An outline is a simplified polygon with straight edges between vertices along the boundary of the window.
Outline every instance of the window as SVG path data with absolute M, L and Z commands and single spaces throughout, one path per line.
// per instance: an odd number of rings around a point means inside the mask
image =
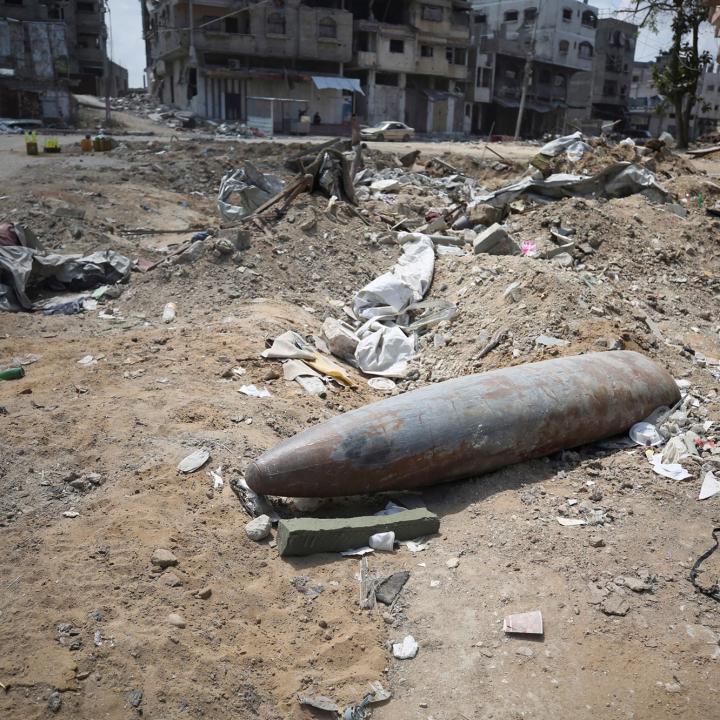
M 615 81 L 605 80 L 603 86 L 603 95 L 609 97 L 613 97 L 617 95 L 617 84 Z
M 551 80 L 551 75 L 550 71 L 546 69 L 542 69 L 539 74 L 539 82 L 545 84 L 549 84 Z
M 474 23 L 477 24 L 483 25 L 487 24 L 487 16 L 484 14 L 479 14 L 474 16 Z
M 720 108 L 719 104 L 714 106 L 714 111 L 718 111 Z
M 421 57 L 423 57 L 432 58 L 434 54 L 434 49 L 432 46 L 426 45 L 422 45 L 421 48 Z
M 421 19 L 423 20 L 439 22 L 443 20 L 443 8 L 439 6 L 431 5 L 421 5 Z
M 715 87 L 714 85 L 710 85 L 707 87 L 707 91 L 709 92 L 713 92 L 715 91 Z
M 504 14 L 504 18 L 503 23 L 513 23 L 518 21 L 519 14 L 518 11 L 506 11 Z
M 91 14 L 95 13 L 95 4 L 91 2 L 77 2 L 76 7 L 78 13 Z
M 48 9 L 48 16 L 50 19 L 63 20 L 64 18 L 64 8 L 60 6 L 53 6 Z
M 361 31 L 357 33 L 357 50 L 360 52 L 376 52 L 376 44 L 377 34 L 365 31 Z
M 640 81 L 640 76 L 636 74 L 635 73 L 632 77 L 632 82 L 634 82 L 636 83 Z
M 533 25 L 536 21 L 537 17 L 537 8 L 525 8 L 523 15 L 523 26 L 529 26 Z
M 404 54 L 404 41 L 395 39 L 391 39 L 389 43 L 389 49 L 390 53 L 400 54 Z
M 569 42 L 566 40 L 561 40 L 559 43 L 559 51 L 560 55 L 567 55 L 569 51 Z
M 466 53 L 464 48 L 458 48 L 446 47 L 446 59 L 449 64 L 460 65 L 466 65 Z
M 333 38 L 333 39 L 337 37 L 337 24 L 334 19 L 327 17 L 329 18 L 323 18 L 319 23 L 319 37 L 324 38 Z
M 239 33 L 239 26 L 238 19 L 234 17 L 225 19 L 225 33 Z
M 481 68 L 482 72 L 481 81 L 480 83 L 481 87 L 490 87 L 492 68 L 486 67 L 488 68 Z
M 573 13 L 572 9 L 568 8 L 563 8 L 562 12 L 562 16 L 563 22 L 569 23 L 572 22 L 573 14 Z
M 588 42 L 584 41 L 579 44 L 578 49 L 578 58 L 589 59 L 593 57 L 593 46 Z
M 620 89 L 620 95 L 621 97 L 625 97 L 627 94 L 627 86 L 623 85 Z
M 5 4 L 9 5 L 18 6 L 22 6 L 23 2 L 23 0 L 5 0 Z
M 587 10 L 582 13 L 581 20 L 581 24 L 586 27 L 595 28 L 597 25 L 597 16 L 591 10 Z
M 267 15 L 267 34 L 285 35 L 286 31 L 286 27 L 285 16 L 279 12 L 272 12 Z

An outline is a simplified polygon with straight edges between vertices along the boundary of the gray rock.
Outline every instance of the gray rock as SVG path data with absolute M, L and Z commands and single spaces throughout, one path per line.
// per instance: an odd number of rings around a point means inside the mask
M 252 520 L 246 525 L 245 530 L 248 537 L 252 540 L 258 542 L 266 538 L 270 535 L 272 524 L 270 518 L 266 515 L 260 515 Z
M 49 696 L 47 704 L 50 711 L 56 713 L 60 710 L 62 703 L 62 699 L 59 692 L 55 691 Z
M 173 573 L 169 572 L 162 575 L 162 582 L 166 585 L 170 587 L 179 587 L 183 585 L 182 579 Z
M 380 602 L 386 605 L 391 605 L 411 575 L 408 571 L 402 571 L 393 574 L 383 580 L 376 589 L 376 599 Z
M 201 599 L 207 599 L 211 597 L 212 593 L 212 589 L 209 587 L 205 587 L 196 592 L 196 596 Z
M 178 561 L 172 552 L 166 549 L 158 548 L 153 553 L 151 557 L 151 563 L 156 566 L 162 569 L 177 565 Z
M 138 708 L 142 702 L 143 698 L 143 692 L 140 690 L 134 690 L 129 693 L 128 699 L 131 706 L 135 708 Z
M 605 542 L 603 538 L 598 536 L 591 536 L 588 541 L 590 546 L 596 548 L 605 547 Z
M 604 614 L 612 616 L 625 616 L 629 611 L 630 607 L 628 602 L 620 595 L 613 593 L 601 603 L 601 609 Z
M 486 230 L 477 236 L 473 242 L 473 246 L 475 254 L 485 253 L 493 255 L 509 255 L 519 253 L 519 246 L 499 224 L 495 223 Z
M 644 582 L 637 578 L 630 576 L 626 576 L 623 578 L 624 586 L 631 590 L 631 591 L 639 593 L 644 592 L 648 592 L 652 590 L 652 586 L 648 583 Z
M 186 623 L 184 619 L 180 614 L 176 613 L 170 613 L 167 617 L 167 622 L 172 625 L 178 628 L 186 628 Z

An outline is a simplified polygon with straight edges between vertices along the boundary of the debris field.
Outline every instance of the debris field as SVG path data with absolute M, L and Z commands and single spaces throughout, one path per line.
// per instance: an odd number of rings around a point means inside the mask
M 33 311 L 0 312 L 0 369 L 23 367 L 23 377 L 0 382 L 0 716 L 10 718 L 291 718 L 330 717 L 423 720 L 546 718 L 714 718 L 720 699 L 720 553 L 708 555 L 692 584 L 688 576 L 720 525 L 720 493 L 697 499 L 720 475 L 720 218 L 710 212 L 720 201 L 720 164 L 711 157 L 691 158 L 665 146 L 653 151 L 592 141 L 580 161 L 554 156 L 550 172 L 595 175 L 620 162 L 653 184 L 621 191 L 530 190 L 503 201 L 496 192 L 530 177 L 539 147 L 519 144 L 505 162 L 503 144 L 441 143 L 408 156 L 414 145 L 363 149 L 364 168 L 353 184 L 338 195 L 315 186 L 231 222 L 216 205 L 222 178 L 248 165 L 293 187 L 299 158 L 323 156 L 322 144 L 207 138 L 189 131 L 176 137 L 118 140 L 111 152 L 86 155 L 69 139 L 58 156 L 21 159 L 22 142 L 0 148 L 23 171 L 1 176 L 0 221 L 28 228 L 49 253 L 64 255 L 111 251 L 129 259 L 134 269 L 121 280 L 88 290 L 47 284 L 37 289 Z M 682 400 L 648 429 L 662 434 L 654 448 L 618 435 L 456 482 L 362 497 L 261 499 L 274 517 L 249 521 L 245 472 L 259 456 L 300 431 L 372 402 L 466 375 L 567 356 L 622 350 L 645 354 L 677 381 Z M 422 518 L 439 517 L 439 531 L 363 555 L 331 552 L 280 556 L 281 533 L 306 519 L 369 518 L 389 505 Z M 423 248 L 430 248 L 430 282 L 381 327 L 358 313 L 358 293 Z M 344 354 L 330 348 L 328 317 L 344 327 L 351 349 Z M 353 354 L 357 343 L 369 345 L 374 372 L 362 371 Z M 271 349 L 290 330 L 298 355 L 277 356 Z M 412 348 L 397 356 L 386 331 Z

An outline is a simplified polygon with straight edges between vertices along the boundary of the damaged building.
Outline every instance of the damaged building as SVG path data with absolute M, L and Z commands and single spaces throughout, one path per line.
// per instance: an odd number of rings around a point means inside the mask
M 150 89 L 161 102 L 216 120 L 243 121 L 267 134 L 274 132 L 346 132 L 352 113 L 368 124 L 387 119 L 402 120 L 424 132 L 460 132 L 469 129 L 469 107 L 464 102 L 469 40 L 469 2 L 436 0 L 432 3 L 388 0 L 288 0 L 282 3 L 259 2 L 143 0 L 142 11 Z
M 598 21 L 596 37 L 596 51 L 593 58 L 592 71 L 575 74 L 570 81 L 568 117 L 578 122 L 591 119 L 621 121 L 620 127 L 629 126 L 628 109 L 638 26 L 632 23 L 614 18 L 605 18 Z
M 15 118 L 40 118 L 63 122 L 71 116 L 71 92 L 104 95 L 104 39 L 105 27 L 103 5 L 99 2 L 73 0 L 46 2 L 35 0 L 0 0 L 0 117 Z M 115 63 L 109 62 L 110 91 L 112 95 L 122 94 L 128 88 L 128 71 Z
M 517 117 L 525 89 L 523 121 L 519 134 L 530 137 L 563 131 L 567 114 L 569 84 L 574 73 L 592 71 L 596 43 L 597 9 L 578 0 L 550 0 L 540 3 L 534 0 L 473 0 L 472 66 L 474 77 L 472 127 L 476 132 L 514 135 Z
M 353 56 L 347 74 L 359 80 L 366 93 L 358 103 L 359 115 L 369 123 L 392 119 L 401 120 L 420 132 L 457 133 L 470 131 L 470 104 L 465 101 L 468 53 L 470 37 L 470 3 L 435 0 L 431 2 L 407 2 L 350 0 L 347 5 L 352 9 L 355 26 Z

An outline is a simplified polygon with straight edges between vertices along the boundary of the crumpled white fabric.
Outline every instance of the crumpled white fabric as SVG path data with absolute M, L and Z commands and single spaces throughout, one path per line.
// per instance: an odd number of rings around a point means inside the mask
M 360 340 L 355 351 L 355 358 L 358 368 L 367 374 L 389 377 L 404 377 L 407 371 L 408 362 L 416 352 L 416 335 L 410 331 L 407 335 L 400 327 L 408 324 L 408 318 L 405 312 L 412 304 L 423 299 L 429 288 L 434 274 L 435 252 L 432 240 L 427 235 L 415 234 L 412 240 L 404 245 L 403 253 L 391 271 L 380 276 L 359 291 L 354 298 L 354 309 L 356 316 L 369 320 L 356 332 Z
M 557 138 L 545 144 L 539 151 L 541 154 L 553 157 L 558 155 L 565 150 L 566 150 L 575 143 L 583 141 L 583 137 L 582 132 L 578 131 L 570 135 Z
M 407 372 L 408 361 L 415 355 L 415 334 L 407 336 L 400 327 L 393 325 L 389 326 L 373 323 L 363 332 L 355 353 L 355 357 L 358 367 L 367 374 L 377 375 L 387 377 L 404 377 Z

